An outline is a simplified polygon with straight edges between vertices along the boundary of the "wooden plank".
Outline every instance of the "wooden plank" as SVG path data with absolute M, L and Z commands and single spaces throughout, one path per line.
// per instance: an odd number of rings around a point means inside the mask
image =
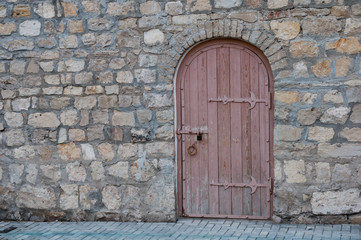
M 209 163 L 208 167 L 209 175 L 209 183 L 216 183 L 219 181 L 218 174 L 218 146 L 217 117 L 217 104 L 208 102 L 208 140 L 208 159 Z M 208 89 L 207 87 L 208 94 L 208 98 L 217 98 L 217 87 L 218 89 L 217 80 L 217 69 L 216 64 L 217 52 L 216 48 L 211 50 L 207 51 L 207 77 Z M 218 186 L 209 186 L 209 214 L 219 214 L 219 201 Z
M 218 150 L 219 182 L 222 183 L 231 181 L 230 175 L 231 175 L 230 147 L 230 104 L 224 104 L 221 102 L 217 102 L 218 108 Z M 229 68 L 230 64 L 229 55 L 229 48 L 222 47 L 217 49 L 217 80 L 219 85 L 218 88 L 218 97 L 229 96 L 230 90 L 229 75 L 230 77 Z M 230 215 L 232 210 L 231 201 L 231 188 L 226 189 L 219 187 L 220 214 L 225 214 Z
M 250 117 L 249 104 L 241 104 L 241 114 L 242 120 L 241 118 L 242 138 L 242 174 L 243 182 L 250 182 L 251 170 L 251 166 L 250 131 Z M 249 90 L 250 92 L 250 58 L 248 53 L 242 50 L 241 55 L 241 97 L 245 98 L 250 96 Z M 243 215 L 252 215 L 252 206 L 251 189 L 247 188 L 242 189 L 243 199 L 242 197 L 243 203 Z
M 190 98 L 189 106 L 190 122 L 189 126 L 192 128 L 199 127 L 198 120 L 198 110 L 199 112 L 198 103 L 198 62 L 195 58 L 189 66 L 190 72 L 189 78 L 190 80 L 189 90 L 190 94 L 189 98 Z M 199 214 L 200 204 L 200 190 L 199 186 L 200 176 L 199 178 L 200 165 L 199 160 L 200 162 L 199 154 L 191 156 L 189 155 L 190 160 L 191 174 L 192 195 L 191 199 L 192 207 L 192 214 Z M 193 145 L 198 148 L 196 139 L 196 135 L 189 135 L 190 140 L 188 147 Z
M 242 168 L 241 157 L 242 153 L 241 140 L 241 106 L 246 104 L 235 103 L 231 103 L 231 115 L 230 113 L 231 121 L 231 160 L 231 183 L 242 183 Z M 241 72 L 240 66 L 241 62 L 241 50 L 235 48 L 231 48 L 230 55 L 230 98 L 241 98 L 241 78 L 240 80 Z M 232 188 L 232 215 L 242 215 L 242 188 Z
M 260 148 L 260 105 L 258 102 L 251 111 L 251 145 L 252 167 L 252 177 L 254 177 L 257 183 L 260 183 L 260 171 L 261 167 L 260 154 L 261 149 Z M 259 76 L 258 59 L 251 55 L 250 60 L 250 70 L 251 90 L 259 100 L 260 97 L 259 88 Z M 261 190 L 259 187 L 253 195 L 252 193 L 252 215 L 256 216 L 260 216 L 261 214 L 260 197 L 261 199 Z
M 207 134 L 201 134 L 202 140 L 197 140 L 199 160 L 199 176 L 200 198 L 200 213 L 205 214 L 209 213 L 209 203 L 208 201 L 209 197 L 208 193 L 209 189 L 208 170 L 208 146 L 207 142 L 208 136 Z M 199 127 L 207 126 L 208 112 L 207 75 L 207 53 L 203 53 L 197 58 L 198 62 L 198 106 L 198 121 Z

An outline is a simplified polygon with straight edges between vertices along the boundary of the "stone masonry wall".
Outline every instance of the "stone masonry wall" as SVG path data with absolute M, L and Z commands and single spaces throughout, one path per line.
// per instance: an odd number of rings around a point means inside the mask
M 204 40 L 226 37 L 244 40 L 260 48 L 269 59 L 275 79 L 275 131 L 274 154 L 275 162 L 274 219 L 295 222 L 361 222 L 361 62 L 361 3 L 356 0 L 215 0 L 148 1 L 142 0 L 2 0 L 0 7 L 0 219 L 15 220 L 71 220 L 174 221 L 176 217 L 176 174 L 174 124 L 174 78 L 177 65 L 187 49 Z

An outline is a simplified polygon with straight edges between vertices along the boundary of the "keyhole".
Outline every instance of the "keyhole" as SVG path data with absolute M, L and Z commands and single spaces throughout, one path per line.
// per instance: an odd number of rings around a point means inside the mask
M 202 135 L 200 134 L 197 135 L 197 140 L 200 141 L 202 140 Z

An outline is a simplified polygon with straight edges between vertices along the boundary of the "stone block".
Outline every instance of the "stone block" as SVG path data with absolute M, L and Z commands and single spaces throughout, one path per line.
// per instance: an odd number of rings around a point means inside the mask
M 35 164 L 28 164 L 27 168 L 26 169 L 26 181 L 33 184 L 36 184 L 37 175 L 38 175 L 37 165 Z
M 70 98 L 65 97 L 62 97 L 58 98 L 54 98 L 50 100 L 50 107 L 53 109 L 57 110 L 61 110 L 70 105 Z M 60 116 L 61 118 L 61 115 Z
M 116 126 L 135 126 L 135 121 L 133 112 L 122 112 L 114 110 L 114 112 L 112 118 L 112 124 Z
M 355 4 L 351 6 L 352 14 L 352 15 L 357 16 L 361 16 L 361 4 Z
M 344 102 L 343 99 L 342 93 L 340 91 L 336 90 L 332 90 L 328 91 L 328 92 L 324 94 L 323 99 L 324 102 L 342 103 Z
M 66 173 L 67 171 L 69 181 L 84 182 L 87 176 L 86 170 L 84 166 L 80 163 L 78 162 L 74 162 L 72 163 L 68 163 L 66 166 Z
M 60 124 L 60 122 L 55 114 L 55 113 L 50 112 L 46 112 L 44 113 L 37 113 L 31 114 L 29 115 L 28 124 L 34 127 L 45 128 L 57 128 Z
M 346 92 L 346 96 L 348 100 L 349 103 L 357 103 L 361 102 L 361 88 L 357 87 L 352 87 L 354 88 L 347 88 Z
M 108 174 L 111 176 L 118 177 L 116 178 L 128 179 L 129 177 L 128 173 L 129 169 L 129 167 L 128 162 L 124 162 L 122 161 L 108 167 Z
M 30 107 L 30 98 L 18 98 L 14 100 L 13 100 L 11 105 L 12 105 L 13 112 L 14 111 L 24 111 L 22 110 L 27 111 Z
M 275 140 L 280 141 L 296 141 L 300 139 L 301 138 L 302 128 L 294 127 L 296 126 L 286 125 L 276 125 L 275 128 L 274 132 Z
M 87 135 L 88 141 L 98 140 L 102 140 L 104 139 L 104 135 L 103 131 L 104 127 L 103 125 L 92 125 L 87 128 Z
M 349 17 L 350 15 L 350 10 L 349 6 L 333 6 L 331 10 L 331 15 L 338 17 Z
M 85 94 L 89 95 L 92 94 L 103 94 L 104 92 L 104 88 L 102 86 L 96 85 L 98 86 L 87 86 L 85 90 Z
M 40 3 L 34 8 L 34 12 L 41 17 L 46 19 L 50 19 L 55 17 L 55 8 L 53 4 L 49 3 Z
M 123 130 L 120 128 L 111 128 L 109 134 L 110 132 L 110 139 L 116 141 L 123 141 Z
M 336 67 L 335 69 L 336 77 L 343 77 L 347 76 L 348 73 L 350 68 L 351 62 L 351 58 L 347 57 L 343 57 L 336 60 Z
M 26 63 L 27 62 L 19 61 L 11 61 L 10 64 L 10 73 L 12 73 L 16 75 L 23 75 L 25 71 Z
M 25 21 L 20 24 L 19 25 L 19 34 L 23 36 L 31 37 L 35 36 L 39 36 L 40 34 L 41 27 L 41 23 L 37 20 L 28 20 L 26 21 Z
M 78 9 L 77 4 L 74 2 L 61 2 L 61 4 L 63 8 L 64 12 L 64 16 L 67 17 L 73 17 L 78 15 L 77 13 Z
M 337 107 L 333 107 L 328 109 L 327 109 L 321 118 L 320 121 L 324 123 L 340 124 L 344 124 L 347 121 L 351 108 L 347 107 L 341 107 L 335 108 Z
M 258 15 L 257 11 L 253 11 L 247 10 L 249 11 L 244 11 L 240 12 L 240 11 L 235 12 L 231 12 L 228 16 L 232 19 L 239 19 L 246 22 L 251 23 L 253 23 L 257 21 L 258 19 Z M 252 41 L 250 39 L 250 43 L 251 42 L 255 43 L 260 34 L 257 34 L 257 37 Z M 255 30 L 254 33 L 256 32 Z
M 95 107 L 97 103 L 97 98 L 94 96 L 89 96 L 85 97 L 76 97 L 75 100 L 74 105 L 76 109 L 91 109 Z
M 17 206 L 21 208 L 40 209 L 48 209 L 48 210 L 52 209 L 56 207 L 57 200 L 53 189 L 49 187 L 42 187 L 44 188 L 29 186 L 31 185 L 24 185 L 17 191 L 16 204 Z
M 332 179 L 333 183 L 349 183 L 351 179 L 352 171 L 350 168 L 349 164 L 336 164 L 332 172 Z
M 83 33 L 84 31 L 83 25 L 83 21 L 81 20 L 73 20 L 69 22 L 68 23 L 69 32 L 71 33 Z
M 103 161 L 109 161 L 113 160 L 113 159 L 115 155 L 114 149 L 113 145 L 112 145 L 108 143 L 102 143 L 98 145 L 98 152 Z
M 276 100 L 282 103 L 295 103 L 299 101 L 300 97 L 300 96 L 299 92 L 295 91 L 285 91 L 287 92 L 276 91 L 275 94 L 275 100 Z
M 353 127 L 355 128 L 344 128 L 339 134 L 340 137 L 345 138 L 349 141 L 352 142 L 361 142 L 361 128 Z
M 117 76 L 116 81 L 120 83 L 132 83 L 134 78 L 133 79 L 133 74 L 129 71 L 121 71 L 117 73 Z
M 173 138 L 174 136 L 174 131 L 173 126 L 167 125 L 166 125 L 158 128 L 155 133 L 156 138 L 159 139 L 169 140 Z
M 83 91 L 83 88 L 82 87 L 68 86 L 63 89 L 63 94 L 66 95 L 81 95 Z
M 118 210 L 121 205 L 122 201 L 121 195 L 120 195 L 118 190 L 117 187 L 109 185 L 108 185 L 104 187 L 102 191 L 102 201 L 105 206 L 108 210 Z
M 72 160 L 79 159 L 81 156 L 81 150 L 72 142 L 68 143 L 60 144 L 57 146 L 59 157 L 64 160 Z
M 319 50 L 316 42 L 314 41 L 294 41 L 296 42 L 291 42 L 290 47 L 290 52 L 292 56 L 296 58 L 311 57 L 317 57 L 319 53 Z
M 152 15 L 157 14 L 161 12 L 161 8 L 158 2 L 156 1 L 148 1 L 144 3 L 141 3 L 140 6 L 140 11 L 142 15 Z
M 135 10 L 134 5 L 134 1 L 126 1 L 121 4 L 114 2 L 110 2 L 108 5 L 107 11 L 106 13 L 112 16 L 122 16 L 130 14 L 134 12 Z
M 44 81 L 48 84 L 52 85 L 56 85 L 60 84 L 60 79 L 59 75 L 55 74 L 56 75 L 48 75 L 44 76 Z
M 167 95 L 169 94 L 155 93 L 146 93 L 143 95 L 144 101 L 146 106 L 150 108 L 157 108 L 169 106 L 172 106 L 173 102 L 172 100 L 172 96 Z
M 98 196 L 98 192 L 96 188 L 92 186 L 86 185 L 84 185 L 79 187 L 79 195 L 80 205 L 82 209 L 90 210 L 90 209 L 94 208 L 94 207 L 98 200 L 97 201 Z
M 302 125 L 310 125 L 314 124 L 321 114 L 322 114 L 320 110 L 313 108 L 309 109 L 302 109 L 297 112 L 297 121 Z
M 86 1 L 82 1 L 82 4 L 84 8 L 85 12 L 94 13 L 99 14 L 101 10 L 101 6 L 99 1 L 95 0 L 96 1 L 90 0 L 84 0 Z
M 31 13 L 30 10 L 30 6 L 28 5 L 15 5 L 13 9 L 13 14 L 11 15 L 15 18 L 26 17 L 30 17 Z
M 34 45 L 33 41 L 29 40 L 28 40 L 22 39 L 24 40 L 13 40 L 5 41 L 2 45 L 4 48 L 10 51 L 15 51 L 28 50 L 32 50 L 34 49 Z
M 110 20 L 103 18 L 90 18 L 88 21 L 88 28 L 93 31 L 109 30 L 113 25 L 113 24 Z
M 14 158 L 16 159 L 27 160 L 31 160 L 35 158 L 35 151 L 33 147 L 31 146 L 24 146 L 14 149 Z
M 126 64 L 125 60 L 122 58 L 115 58 L 111 60 L 109 64 L 109 68 L 116 70 L 122 69 Z
M 305 62 L 301 61 L 302 62 L 298 62 L 293 64 L 294 74 L 297 77 L 307 77 L 309 76 L 308 69 L 308 68 Z
M 10 23 L 3 23 L 5 24 L 0 23 L 0 35 L 10 35 L 17 30 L 16 24 Z
M 79 195 L 78 186 L 74 184 L 61 184 L 60 186 L 61 190 L 60 199 L 60 208 L 64 210 L 74 209 L 78 208 L 78 197 Z
M 350 120 L 354 123 L 361 123 L 361 104 L 359 104 L 355 105 L 352 109 L 352 112 L 350 118 Z
M 4 117 L 4 118 L 6 122 L 9 127 L 19 127 L 23 126 L 23 115 L 21 113 L 9 112 L 5 112 Z
M 167 2 L 165 5 L 165 12 L 169 14 L 170 15 L 179 15 L 183 13 L 183 5 L 181 1 L 178 1 L 174 2 Z
M 47 179 L 53 182 L 59 182 L 57 181 L 61 180 L 61 175 L 60 166 L 58 165 L 40 165 L 40 170 L 41 168 L 42 173 Z
M 174 147 L 174 143 L 172 142 L 150 142 L 152 143 L 147 143 L 145 147 L 145 150 L 148 157 L 148 153 L 151 156 L 168 156 L 166 157 L 172 156 L 175 154 Z
M 215 3 L 215 8 L 227 8 L 240 7 L 243 1 L 244 0 L 215 0 L 214 5 Z M 202 9 L 205 10 L 211 10 L 209 9 Z M 285 0 L 287 1 L 289 0 Z
M 361 148 L 360 144 L 351 144 L 347 143 L 341 144 L 337 144 L 319 143 L 317 153 L 321 156 L 325 157 L 340 158 L 346 158 L 359 157 L 361 153 Z
M 347 18 L 344 32 L 347 35 L 356 35 L 361 33 L 361 21 L 359 19 L 355 18 Z
M 330 171 L 330 167 L 329 163 L 321 162 L 319 162 L 315 164 L 316 172 L 316 181 L 319 183 L 329 183 L 330 181 L 331 174 Z
M 302 21 L 302 26 L 303 34 L 306 35 L 320 35 L 325 36 L 336 35 L 342 28 L 342 22 L 338 21 L 336 17 L 321 17 L 317 18 L 312 18 L 305 20 Z
M 324 61 L 318 61 L 316 65 L 312 66 L 312 70 L 316 77 L 326 77 L 330 75 L 331 71 L 330 67 L 331 61 L 328 59 Z
M 284 170 L 286 177 L 286 181 L 289 183 L 302 183 L 306 182 L 305 170 L 306 170 L 305 166 L 305 162 L 302 160 L 290 160 L 284 162 Z
M 138 149 L 136 144 L 128 143 L 123 143 L 125 144 L 120 144 L 118 148 L 117 155 L 119 159 L 120 160 L 125 161 L 135 157 L 136 156 L 137 156 Z
M 65 61 L 65 65 L 66 69 L 65 70 L 69 72 L 79 72 L 83 70 L 84 68 L 85 63 L 84 60 L 80 60 L 70 59 Z
M 158 29 L 153 29 L 146 32 L 144 32 L 144 41 L 146 45 L 151 46 L 159 44 L 162 44 L 164 41 L 164 36 L 163 32 Z
M 206 14 L 189 14 L 187 15 L 173 16 L 172 19 L 173 24 L 178 25 L 188 25 L 193 24 L 197 22 L 197 20 L 206 20 L 208 19 L 208 15 Z
M 81 144 L 81 148 L 82 152 L 83 160 L 96 160 L 95 153 L 92 145 L 91 145 L 87 143 L 85 144 Z
M 90 165 L 92 179 L 96 181 L 103 180 L 104 180 L 105 176 L 105 174 L 104 176 L 105 170 L 102 163 L 99 161 L 93 161 Z
M 270 9 L 277 9 L 282 8 L 288 6 L 289 3 L 288 0 L 267 0 L 267 7 Z
M 80 141 L 84 141 L 86 140 L 85 133 L 82 129 L 69 129 L 68 133 L 69 137 L 69 141 L 73 141 L 75 142 Z
M 108 110 L 106 109 L 102 109 L 104 110 L 96 110 L 92 111 L 91 116 L 92 114 L 93 123 L 96 124 L 108 124 L 109 122 Z
M 361 211 L 361 205 L 360 190 L 356 188 L 346 190 L 336 191 L 314 192 L 311 199 L 312 213 L 315 214 L 335 215 L 338 214 L 348 214 L 357 213 Z
M 357 53 L 361 51 L 361 45 L 357 37 L 351 37 L 347 38 L 341 38 L 338 40 L 334 42 L 327 42 L 326 45 L 326 50 L 335 49 L 337 50 L 335 51 L 342 53 L 353 54 Z
M 24 165 L 22 164 L 10 164 L 9 167 L 9 169 L 10 183 L 19 184 L 22 182 L 22 177 L 24 170 Z
M 334 132 L 333 128 L 329 128 L 317 126 L 313 127 L 310 127 L 309 130 L 308 135 L 308 139 L 311 140 L 321 142 L 326 142 L 331 141 L 334 136 Z

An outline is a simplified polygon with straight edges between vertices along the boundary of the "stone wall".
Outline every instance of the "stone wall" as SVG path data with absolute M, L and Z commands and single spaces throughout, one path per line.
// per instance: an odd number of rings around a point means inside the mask
M 360 222 L 361 202 L 361 77 L 360 62 L 361 4 L 356 0 L 185 0 L 180 1 L 110 0 L 55 0 L 49 1 L 7 0 L 0 3 L 0 81 L 1 89 L 0 112 L 0 219 L 17 220 L 85 220 L 172 221 L 176 219 L 176 187 L 174 120 L 174 77 L 177 65 L 187 49 L 204 40 L 225 37 L 240 39 L 251 43 L 264 51 L 271 64 L 275 81 L 275 140 L 274 145 L 275 167 L 274 214 L 285 221 L 300 222 Z

